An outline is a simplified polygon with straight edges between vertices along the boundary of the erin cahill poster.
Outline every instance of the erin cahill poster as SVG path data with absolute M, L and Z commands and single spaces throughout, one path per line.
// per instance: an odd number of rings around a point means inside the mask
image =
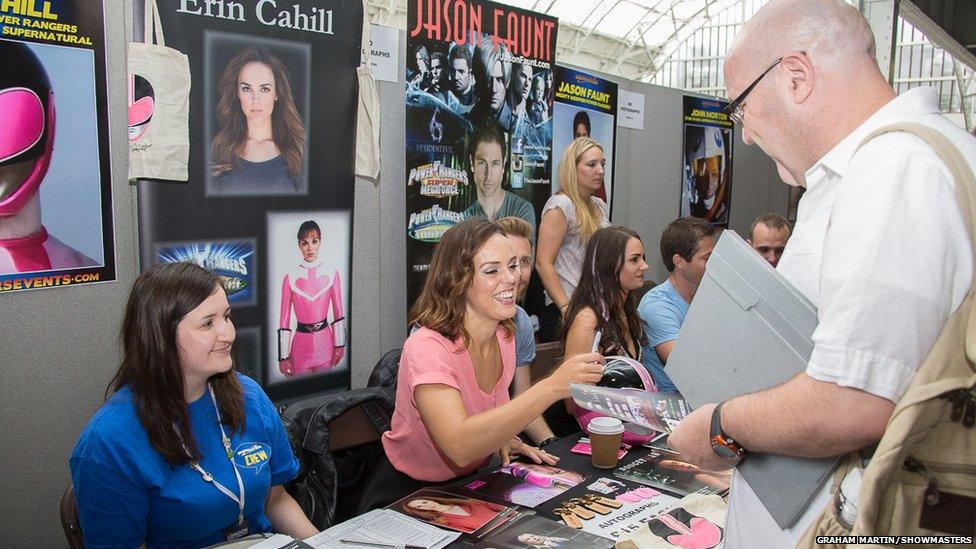
M 408 306 L 419 296 L 435 245 L 447 229 L 465 218 L 519 216 L 537 228 L 541 209 L 551 194 L 553 80 L 557 27 L 555 18 L 491 2 L 474 0 L 430 2 L 411 0 L 407 3 L 406 118 L 406 226 Z
M 141 253 L 144 268 L 161 261 L 192 260 L 220 276 L 231 301 L 235 323 L 244 338 L 235 345 L 238 364 L 252 367 L 251 373 L 275 400 L 349 387 L 351 247 L 356 118 L 363 12 L 360 0 L 258 0 L 211 2 L 200 0 L 156 0 L 167 45 L 188 55 L 192 84 L 189 101 L 190 150 L 187 182 L 139 181 Z M 138 41 L 143 27 L 143 1 L 133 6 Z
M 102 2 L 93 0 L 84 2 L 0 2 L 0 293 L 112 281 L 116 279 L 106 92 L 105 41 Z

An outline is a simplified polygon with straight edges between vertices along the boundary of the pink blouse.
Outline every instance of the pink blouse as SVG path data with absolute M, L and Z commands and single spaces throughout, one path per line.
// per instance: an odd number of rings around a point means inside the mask
M 468 416 L 479 414 L 509 402 L 509 388 L 515 372 L 515 346 L 514 335 L 508 339 L 500 327 L 497 333 L 503 367 L 501 376 L 489 394 L 481 390 L 477 382 L 472 361 L 466 350 L 459 352 L 463 345 L 461 340 L 451 341 L 433 330 L 421 327 L 407 339 L 402 352 L 398 375 L 396 404 L 390 430 L 383 435 L 382 441 L 387 457 L 396 469 L 417 480 L 435 482 L 444 481 L 469 474 L 487 463 L 491 455 L 467 467 L 461 467 L 449 460 L 434 444 L 422 420 L 413 395 L 418 386 L 428 384 L 446 385 L 458 390 Z

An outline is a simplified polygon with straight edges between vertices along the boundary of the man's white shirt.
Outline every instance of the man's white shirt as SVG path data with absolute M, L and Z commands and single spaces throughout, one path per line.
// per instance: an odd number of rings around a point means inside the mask
M 813 334 L 814 349 L 805 373 L 816 379 L 862 390 L 897 403 L 935 341 L 948 317 L 961 303 L 971 284 L 973 269 L 972 245 L 957 203 L 952 175 L 925 141 L 904 132 L 890 133 L 873 139 L 858 150 L 858 146 L 874 130 L 896 122 L 916 122 L 935 128 L 952 140 L 976 172 L 976 140 L 939 113 L 937 90 L 917 87 L 890 101 L 827 153 L 806 174 L 807 189 L 799 205 L 795 227 L 777 270 L 818 307 L 818 326 Z M 737 473 L 732 479 L 725 547 L 793 547 L 829 501 L 829 482 L 821 489 L 797 523 L 790 530 L 781 530 L 746 483 Z

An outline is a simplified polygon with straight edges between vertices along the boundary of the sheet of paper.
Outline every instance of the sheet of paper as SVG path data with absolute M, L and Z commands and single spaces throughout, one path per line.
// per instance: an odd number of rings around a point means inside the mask
M 370 35 L 371 65 L 375 79 L 379 81 L 397 82 L 399 58 L 399 31 L 395 28 L 376 25 L 370 25 Z
M 290 536 L 282 534 L 276 534 L 256 544 L 248 546 L 248 549 L 300 549 L 310 547 L 307 543 L 295 539 Z
M 377 509 L 344 522 L 306 539 L 305 542 L 316 548 L 332 548 L 347 545 L 354 549 L 356 541 L 385 544 L 395 547 L 409 545 L 426 547 L 430 549 L 441 549 L 459 537 L 459 533 L 446 531 L 411 518 L 391 510 Z M 353 543 L 342 544 L 342 540 Z
M 645 95 L 620 89 L 618 93 L 618 111 L 617 122 L 618 126 L 640 130 L 644 130 L 644 117 Z

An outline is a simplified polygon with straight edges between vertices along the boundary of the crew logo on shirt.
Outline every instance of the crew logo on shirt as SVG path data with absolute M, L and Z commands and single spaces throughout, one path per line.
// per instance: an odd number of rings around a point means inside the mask
M 234 461 L 239 467 L 255 469 L 255 475 L 260 473 L 262 468 L 269 463 L 272 453 L 271 448 L 268 444 L 257 442 L 245 442 L 238 445 L 234 452 Z

